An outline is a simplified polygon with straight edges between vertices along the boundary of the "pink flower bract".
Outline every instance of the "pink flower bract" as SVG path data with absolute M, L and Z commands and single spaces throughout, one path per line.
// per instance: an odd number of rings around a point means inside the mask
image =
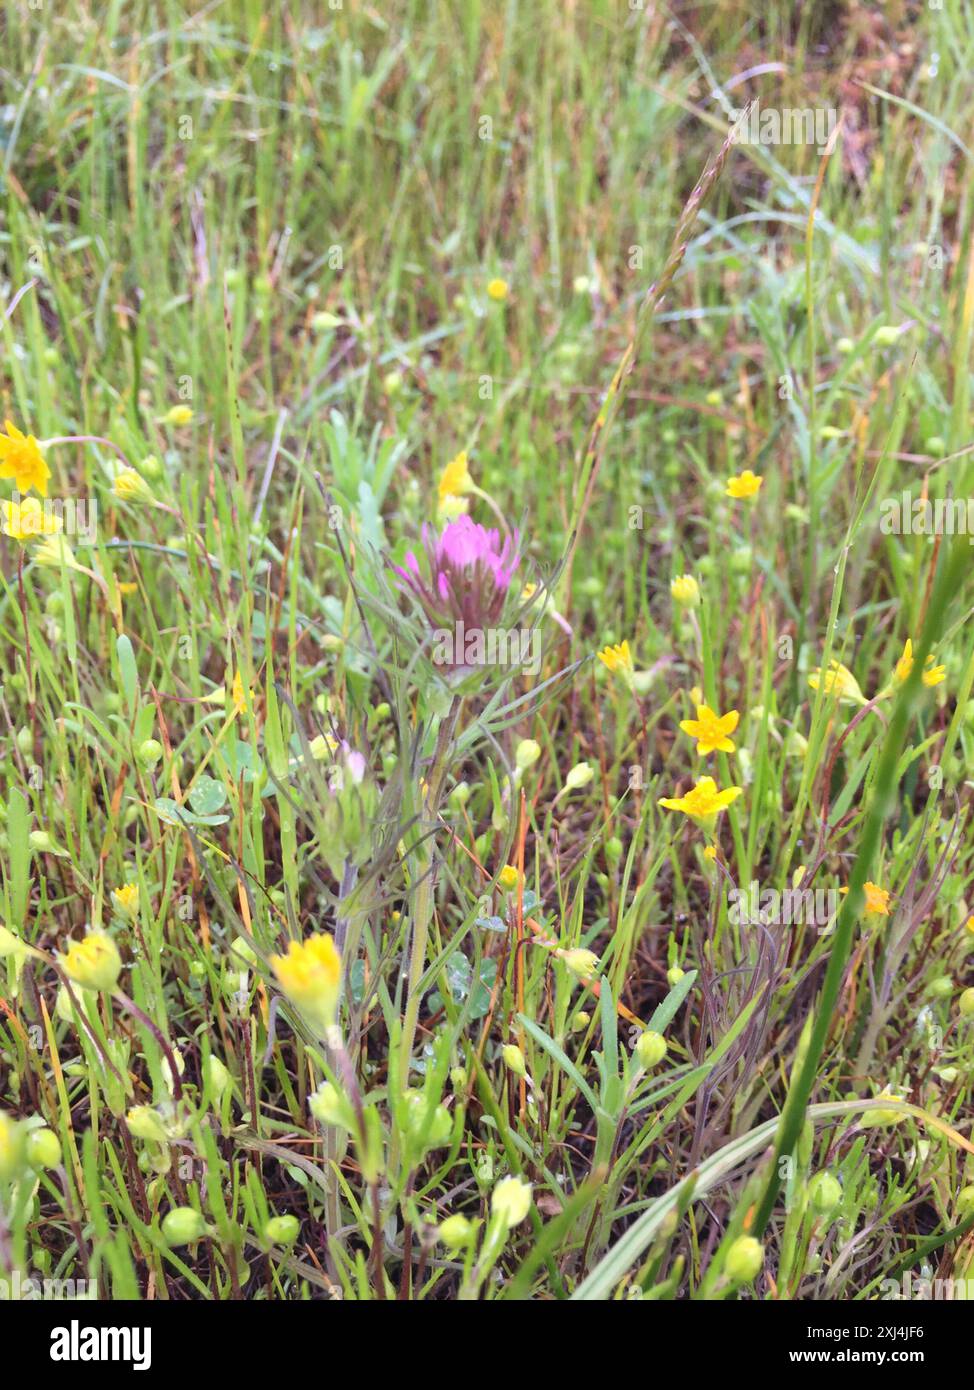
M 513 576 L 520 560 L 518 531 L 503 539 L 498 530 L 485 528 L 464 515 L 446 525 L 439 534 L 427 525 L 423 529 L 423 544 L 429 574 L 425 578 L 415 552 L 407 552 L 403 566 L 394 566 L 396 572 L 419 601 L 429 621 L 436 626 L 445 627 L 461 621 L 468 630 L 483 629 L 496 623 L 503 611 Z

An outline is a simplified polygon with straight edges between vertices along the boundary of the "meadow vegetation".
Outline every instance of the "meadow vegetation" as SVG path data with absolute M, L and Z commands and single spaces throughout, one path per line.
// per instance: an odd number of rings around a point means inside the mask
M 969 2 L 850 4 L 477 3 L 45 2 L 5 5 L 0 116 L 0 531 L 0 1277 L 87 1281 L 100 1297 L 183 1300 L 876 1299 L 905 1277 L 974 1278 L 974 842 L 970 829 L 974 720 L 971 349 L 974 326 L 974 10 Z M 764 110 L 827 113 L 825 144 L 727 137 L 752 99 Z

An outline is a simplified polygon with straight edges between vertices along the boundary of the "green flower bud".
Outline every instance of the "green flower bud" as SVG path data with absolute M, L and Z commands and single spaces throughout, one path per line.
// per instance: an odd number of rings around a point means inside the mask
M 338 1126 L 351 1131 L 354 1126 L 354 1115 L 350 1102 L 331 1082 L 323 1082 L 309 1100 L 309 1107 L 314 1117 L 322 1124 Z
M 57 1167 L 61 1161 L 61 1146 L 58 1138 L 52 1130 L 46 1127 L 31 1130 L 27 1135 L 26 1154 L 28 1164 L 35 1169 Z
M 724 1269 L 728 1277 L 735 1283 L 751 1283 L 757 1276 L 763 1267 L 764 1255 L 763 1245 L 752 1236 L 740 1236 L 730 1247 L 727 1253 Z
M 152 1106 L 142 1105 L 131 1108 L 126 1115 L 126 1122 L 130 1131 L 136 1138 L 155 1143 L 166 1143 L 168 1139 L 168 1134 L 160 1116 Z
M 809 1205 L 815 1213 L 825 1216 L 831 1213 L 842 1202 L 842 1186 L 831 1173 L 824 1170 L 813 1175 L 808 1185 L 808 1195 Z
M 271 1218 L 266 1224 L 263 1232 L 265 1240 L 272 1244 L 288 1246 L 294 1243 L 300 1232 L 300 1220 L 291 1213 Z
M 972 1214 L 974 1214 L 974 1184 L 965 1186 L 958 1194 L 957 1201 L 957 1215 L 959 1220 L 964 1220 Z
M 667 971 L 666 977 L 668 984 L 671 988 L 675 987 L 684 977 L 685 972 L 678 966 L 672 966 Z
M 588 785 L 594 777 L 594 771 L 589 763 L 583 761 L 572 767 L 565 778 L 565 789 L 571 791 L 581 789 Z
M 10 956 L 16 957 L 29 954 L 30 949 L 24 942 L 5 927 L 0 926 L 0 960 Z
M 949 976 L 940 976 L 933 980 L 928 987 L 928 993 L 935 998 L 944 998 L 948 997 L 953 993 L 954 987 L 953 979 Z
M 878 346 L 887 347 L 891 346 L 896 343 L 901 334 L 901 330 L 898 326 L 892 325 L 885 325 L 878 328 L 874 336 L 874 340 Z
M 211 1054 L 207 1063 L 207 1079 L 211 1090 L 215 1098 L 219 1100 L 231 1082 L 231 1074 L 222 1061 L 216 1056 Z
M 6 1112 L 0 1110 L 0 1183 L 5 1183 L 18 1176 L 23 1167 L 25 1159 L 25 1131 L 22 1122 Z
M 189 1244 L 201 1238 L 206 1233 L 206 1224 L 199 1212 L 189 1207 L 178 1207 L 171 1210 L 162 1221 L 162 1236 L 170 1246 L 179 1246 Z
M 852 339 L 848 337 L 842 337 L 837 340 L 836 347 L 837 351 L 843 355 L 849 355 L 855 350 L 855 345 Z
M 476 1231 L 476 1224 L 461 1214 L 456 1214 L 445 1219 L 438 1227 L 438 1238 L 450 1247 L 458 1249 L 468 1246 L 474 1238 Z
M 962 992 L 958 1001 L 958 1008 L 961 1015 L 966 1018 L 974 1016 L 974 987 L 969 987 Z
M 230 944 L 230 950 L 234 966 L 239 969 L 243 965 L 250 967 L 257 965 L 257 955 L 244 937 L 237 935 Z
M 522 1222 L 530 1212 L 532 1188 L 531 1184 L 516 1176 L 510 1176 L 501 1180 L 494 1189 L 491 1200 L 491 1211 L 508 1231 Z
M 663 1035 L 655 1031 L 647 1030 L 640 1035 L 634 1047 L 634 1054 L 640 1066 L 647 1070 L 651 1069 L 658 1065 L 666 1055 L 668 1048 L 667 1043 Z
M 530 768 L 539 758 L 542 750 L 538 742 L 532 739 L 524 739 L 518 743 L 515 753 L 515 762 L 519 771 L 523 772 Z
M 613 868 L 617 866 L 622 856 L 623 846 L 621 839 L 617 836 L 612 836 L 605 841 L 604 847 L 604 851 L 607 863 Z
M 520 1048 L 512 1043 L 502 1047 L 502 1057 L 508 1068 L 521 1078 L 527 1078 L 527 1070 L 524 1056 Z
M 163 753 L 163 746 L 158 740 L 149 738 L 143 741 L 137 749 L 137 758 L 141 765 L 148 770 L 157 764 Z
M 418 1139 L 425 1132 L 424 1144 L 426 1148 L 436 1148 L 445 1146 L 449 1142 L 452 1132 L 452 1121 L 450 1113 L 444 1105 L 435 1105 L 431 1121 L 428 1116 L 430 1101 L 422 1091 L 414 1090 L 406 1093 L 404 1098 L 406 1105 L 406 1128 L 411 1138 Z
M 562 952 L 561 958 L 569 970 L 580 978 L 587 979 L 598 969 L 599 957 L 595 952 L 584 948 L 574 948 Z

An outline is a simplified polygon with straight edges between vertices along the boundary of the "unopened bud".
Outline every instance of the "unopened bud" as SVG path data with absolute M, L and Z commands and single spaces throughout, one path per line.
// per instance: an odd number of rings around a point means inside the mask
M 206 1224 L 199 1212 L 189 1207 L 178 1207 L 171 1210 L 163 1220 L 161 1229 L 164 1238 L 170 1246 L 179 1246 L 189 1244 L 201 1238 L 206 1233 Z
M 727 1275 L 735 1283 L 750 1283 L 756 1278 L 763 1266 L 764 1258 L 763 1245 L 752 1236 L 742 1236 L 732 1243 L 727 1253 L 724 1268 Z

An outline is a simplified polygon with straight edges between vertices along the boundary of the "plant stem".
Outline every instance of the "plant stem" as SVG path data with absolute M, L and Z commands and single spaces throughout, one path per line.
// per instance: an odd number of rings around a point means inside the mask
M 419 877 L 412 923 L 412 936 L 407 999 L 399 1051 L 399 1073 L 402 1090 L 408 1087 L 410 1061 L 418 1020 L 420 1001 L 420 985 L 425 969 L 426 955 L 433 902 L 433 889 L 436 863 L 435 848 L 425 835 L 427 824 L 435 827 L 448 765 L 448 757 L 462 704 L 462 697 L 456 695 L 440 727 L 425 800 L 426 817 L 421 820 L 419 841 L 416 847 L 416 856 L 419 862 Z

